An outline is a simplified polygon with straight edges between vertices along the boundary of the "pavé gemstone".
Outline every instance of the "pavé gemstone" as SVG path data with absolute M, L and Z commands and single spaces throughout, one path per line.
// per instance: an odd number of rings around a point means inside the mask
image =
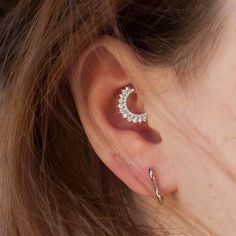
M 146 112 L 140 114 L 136 114 L 130 111 L 127 106 L 127 100 L 130 94 L 136 91 L 135 90 L 134 88 L 129 88 L 127 85 L 125 88 L 121 90 L 121 94 L 119 94 L 118 104 L 117 107 L 119 108 L 120 112 L 123 115 L 121 116 L 129 121 L 127 122 L 139 123 L 146 122 L 147 120 L 147 116 Z

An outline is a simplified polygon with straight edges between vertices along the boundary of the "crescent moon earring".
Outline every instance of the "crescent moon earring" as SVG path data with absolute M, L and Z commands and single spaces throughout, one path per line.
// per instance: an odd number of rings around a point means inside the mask
M 139 123 L 146 122 L 147 120 L 147 116 L 146 112 L 137 114 L 130 111 L 128 107 L 127 106 L 127 102 L 129 95 L 135 92 L 135 89 L 127 86 L 123 89 L 121 89 L 121 93 L 119 95 L 118 103 L 117 107 L 119 108 L 119 113 L 121 113 L 123 118 L 127 119 L 129 121 L 127 122 Z

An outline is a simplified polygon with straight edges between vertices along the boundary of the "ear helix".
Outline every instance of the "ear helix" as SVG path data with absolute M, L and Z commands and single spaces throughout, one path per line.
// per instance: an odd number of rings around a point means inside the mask
M 127 119 L 129 121 L 127 122 L 139 123 L 146 122 L 147 120 L 147 116 L 146 112 L 138 114 L 134 113 L 130 111 L 127 105 L 127 102 L 129 95 L 135 92 L 135 89 L 127 86 L 125 88 L 121 89 L 121 93 L 119 95 L 118 103 L 117 107 L 119 108 L 119 113 L 121 113 L 123 118 Z

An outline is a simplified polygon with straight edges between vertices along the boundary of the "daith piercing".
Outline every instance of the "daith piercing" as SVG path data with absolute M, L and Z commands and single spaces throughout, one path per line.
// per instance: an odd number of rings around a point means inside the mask
M 127 101 L 130 94 L 135 92 L 135 89 L 127 86 L 123 89 L 121 89 L 121 93 L 119 95 L 118 103 L 117 107 L 119 108 L 119 112 L 123 115 L 121 116 L 129 121 L 127 122 L 139 123 L 146 122 L 147 120 L 147 116 L 146 112 L 138 114 L 132 112 L 128 109 L 127 105 Z

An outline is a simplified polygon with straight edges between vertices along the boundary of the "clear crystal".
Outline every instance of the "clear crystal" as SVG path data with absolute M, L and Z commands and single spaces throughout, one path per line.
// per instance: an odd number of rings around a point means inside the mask
M 140 115 L 138 118 L 138 122 L 141 123 L 142 121 L 142 117 Z
M 143 113 L 142 116 L 144 122 L 148 121 L 147 120 L 147 116 L 146 113 Z
M 136 115 L 132 120 L 134 122 L 132 123 L 137 123 L 138 119 Z
M 128 121 L 131 121 L 132 120 L 132 116 L 128 116 Z

